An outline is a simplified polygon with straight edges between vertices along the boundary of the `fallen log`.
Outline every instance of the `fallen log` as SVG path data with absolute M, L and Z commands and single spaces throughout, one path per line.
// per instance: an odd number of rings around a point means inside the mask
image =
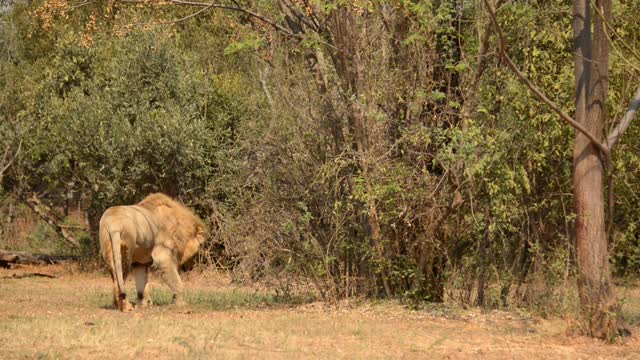
M 43 254 L 35 254 L 26 252 L 2 250 L 0 248 L 0 267 L 10 268 L 12 264 L 19 264 L 40 265 L 55 264 L 70 261 L 78 260 L 78 256 L 55 256 Z
M 48 274 L 35 272 L 34 273 L 14 274 L 11 276 L 5 276 L 0 279 L 19 279 L 31 277 L 40 277 L 53 278 L 57 278 L 55 277 L 57 276 Z

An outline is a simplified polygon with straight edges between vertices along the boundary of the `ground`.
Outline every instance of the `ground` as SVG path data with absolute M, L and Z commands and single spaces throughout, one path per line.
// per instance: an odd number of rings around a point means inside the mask
M 640 359 L 640 327 L 635 326 L 633 336 L 615 344 L 610 344 L 574 334 L 571 320 L 563 319 L 543 319 L 517 312 L 454 309 L 444 306 L 412 311 L 395 302 L 352 301 L 333 305 L 317 302 L 298 304 L 283 301 L 266 291 L 233 286 L 222 276 L 198 273 L 188 274 L 186 281 L 188 307 L 176 308 L 168 304 L 170 296 L 166 288 L 153 279 L 155 307 L 128 313 L 118 312 L 111 307 L 111 279 L 103 273 L 68 272 L 69 267 L 50 266 L 37 268 L 27 267 L 0 271 L 0 359 L 33 358 L 119 358 L 189 359 L 208 358 L 311 358 L 504 359 Z M 636 289 L 626 295 L 635 300 L 626 302 L 627 311 L 640 311 L 640 290 Z M 36 272 L 53 275 L 57 277 L 13 277 Z M 134 299 L 133 284 L 128 281 L 129 297 Z

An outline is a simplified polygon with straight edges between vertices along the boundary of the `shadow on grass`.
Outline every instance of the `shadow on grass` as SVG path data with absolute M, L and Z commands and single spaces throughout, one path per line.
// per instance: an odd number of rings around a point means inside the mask
M 187 304 L 195 309 L 217 311 L 244 309 L 265 309 L 279 307 L 292 307 L 312 302 L 318 299 L 310 294 L 285 298 L 268 293 L 256 291 L 237 289 L 225 289 L 216 291 L 187 291 L 184 298 Z M 164 289 L 153 289 L 151 295 L 154 307 L 158 307 L 167 306 L 172 304 L 172 293 Z M 92 301 L 103 309 L 115 309 L 113 302 L 113 297 L 111 293 L 97 293 Z M 135 303 L 137 299 L 136 291 L 127 291 L 127 297 L 131 303 Z
M 621 302 L 623 303 L 622 308 L 622 315 L 626 322 L 631 325 L 635 327 L 640 326 L 640 298 L 626 298 Z M 635 330 L 638 331 L 638 329 Z

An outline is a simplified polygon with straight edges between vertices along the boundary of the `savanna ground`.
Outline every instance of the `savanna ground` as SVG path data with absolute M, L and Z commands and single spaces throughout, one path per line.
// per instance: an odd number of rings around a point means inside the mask
M 22 267 L 0 271 L 0 359 L 29 358 L 280 358 L 480 358 L 499 359 L 509 358 L 546 359 L 640 359 L 640 327 L 634 325 L 635 335 L 620 342 L 609 344 L 578 335 L 571 329 L 576 327 L 572 320 L 556 318 L 545 319 L 521 312 L 466 310 L 446 305 L 428 307 L 421 310 L 411 310 L 395 302 L 352 301 L 331 305 L 319 302 L 283 301 L 270 292 L 254 288 L 233 286 L 226 277 L 220 274 L 191 272 L 186 277 L 188 307 L 178 309 L 171 306 L 169 290 L 152 277 L 155 307 L 122 314 L 112 308 L 110 278 L 105 274 L 80 272 L 69 266 L 49 266 L 45 267 Z M 640 317 L 640 287 L 626 290 L 625 315 L 637 321 Z M 34 273 L 48 274 L 56 277 L 14 277 Z M 132 281 L 128 280 L 129 298 L 135 298 Z

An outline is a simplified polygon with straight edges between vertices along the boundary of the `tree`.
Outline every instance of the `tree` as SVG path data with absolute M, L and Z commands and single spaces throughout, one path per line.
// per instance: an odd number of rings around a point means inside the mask
M 505 49 L 505 42 L 492 5 L 484 0 L 492 20 L 498 31 L 500 52 L 510 68 L 531 90 L 535 95 L 560 115 L 563 120 L 576 129 L 573 160 L 574 166 L 573 182 L 576 217 L 576 248 L 579 274 L 578 283 L 581 305 L 588 333 L 592 336 L 603 338 L 631 334 L 621 316 L 620 308 L 613 291 L 609 266 L 608 237 L 605 222 L 605 206 L 604 193 L 605 169 L 611 172 L 611 151 L 632 120 L 640 104 L 640 87 L 633 98 L 627 112 L 607 138 L 603 142 L 603 128 L 607 114 L 606 103 L 608 91 L 609 58 L 610 46 L 605 27 L 611 23 L 611 0 L 596 0 L 595 5 L 597 16 L 593 17 L 590 0 L 575 0 L 573 24 L 574 41 L 575 99 L 576 111 L 575 120 L 566 114 L 529 81 L 508 56 Z M 593 39 L 591 18 L 595 17 Z M 612 179 L 608 189 L 612 194 Z M 609 201 L 609 207 L 613 207 L 613 201 Z

